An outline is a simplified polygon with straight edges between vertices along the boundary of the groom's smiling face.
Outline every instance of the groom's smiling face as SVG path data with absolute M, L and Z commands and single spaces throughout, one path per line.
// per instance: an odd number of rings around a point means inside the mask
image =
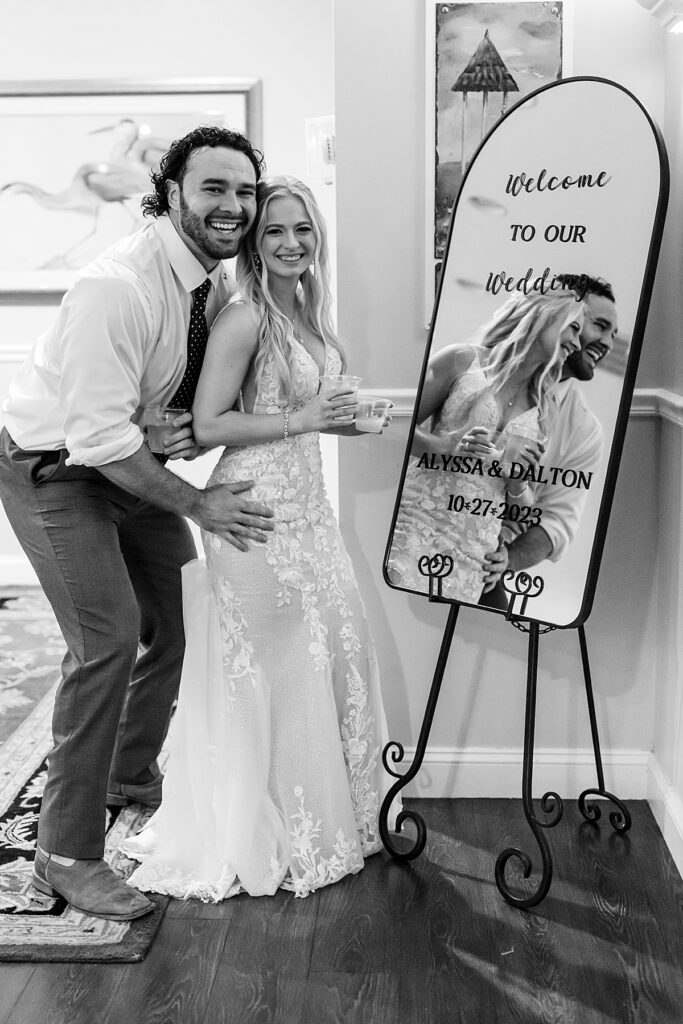
M 193 151 L 188 158 L 181 182 L 168 181 L 169 216 L 179 234 L 187 246 L 208 271 L 220 260 L 236 256 L 256 213 L 256 175 L 253 165 L 245 153 L 225 147 L 203 147 Z
M 573 376 L 581 380 L 588 381 L 593 378 L 596 366 L 612 349 L 617 332 L 617 315 L 615 303 L 606 297 L 588 293 L 585 298 L 585 316 L 580 338 L 581 349 L 567 358 L 565 365 L 565 376 Z

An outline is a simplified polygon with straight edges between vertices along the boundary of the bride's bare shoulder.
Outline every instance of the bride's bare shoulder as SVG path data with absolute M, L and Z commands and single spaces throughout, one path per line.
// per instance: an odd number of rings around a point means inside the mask
M 433 368 L 451 380 L 455 379 L 468 370 L 475 360 L 478 353 L 474 345 L 458 345 L 454 344 L 446 347 L 436 354 L 430 361 Z
M 255 343 L 257 338 L 259 321 L 257 313 L 252 303 L 240 298 L 235 298 L 223 308 L 216 318 L 211 329 L 211 334 L 223 337 L 237 338 L 243 341 L 251 340 Z

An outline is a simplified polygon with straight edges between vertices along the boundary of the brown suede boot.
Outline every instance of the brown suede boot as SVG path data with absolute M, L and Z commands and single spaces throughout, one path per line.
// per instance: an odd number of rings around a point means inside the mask
M 37 848 L 32 879 L 32 885 L 42 893 L 49 896 L 60 895 L 77 910 L 92 916 L 118 921 L 133 920 L 154 910 L 154 904 L 139 891 L 129 886 L 111 870 L 104 860 L 76 860 L 72 866 L 65 866 L 54 861 L 52 855 Z

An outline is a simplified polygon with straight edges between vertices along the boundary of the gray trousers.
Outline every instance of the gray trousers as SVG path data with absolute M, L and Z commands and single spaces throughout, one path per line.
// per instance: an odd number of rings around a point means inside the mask
M 139 499 L 111 483 L 94 468 L 65 466 L 66 452 L 28 452 L 17 447 L 5 429 L 0 437 L 0 496 L 8 518 L 39 579 L 59 623 L 68 648 L 55 701 L 52 748 L 39 825 L 38 842 L 46 851 L 78 859 L 103 856 L 106 794 L 109 777 L 118 783 L 143 784 L 155 777 L 154 763 L 166 736 L 172 706 L 178 687 L 184 649 L 180 567 L 197 556 L 191 533 L 185 519 Z

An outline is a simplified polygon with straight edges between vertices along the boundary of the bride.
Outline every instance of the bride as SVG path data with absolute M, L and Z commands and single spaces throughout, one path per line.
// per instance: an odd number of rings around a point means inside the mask
M 124 844 L 123 851 L 141 862 L 129 881 L 140 889 L 217 901 L 244 891 L 254 895 L 273 894 L 279 886 L 302 896 L 362 869 L 364 858 L 380 849 L 378 811 L 389 782 L 380 761 L 386 730 L 374 649 L 354 573 L 325 492 L 318 435 L 321 430 L 353 434 L 354 398 L 343 386 L 318 395 L 320 375 L 342 373 L 346 361 L 331 325 L 326 229 L 310 189 L 292 178 L 272 178 L 258 184 L 258 215 L 236 264 L 240 296 L 223 310 L 212 329 L 193 410 L 195 438 L 204 446 L 227 445 L 209 483 L 254 479 L 253 498 L 274 508 L 275 530 L 244 551 L 213 534 L 203 534 L 206 562 L 190 562 L 183 570 L 187 646 L 161 806 L 142 833 Z

